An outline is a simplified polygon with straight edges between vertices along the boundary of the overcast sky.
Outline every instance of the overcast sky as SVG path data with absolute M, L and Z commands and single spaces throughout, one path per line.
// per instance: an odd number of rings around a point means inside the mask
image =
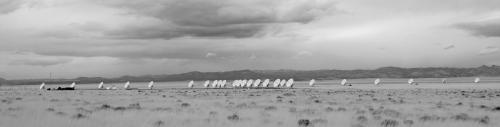
M 124 75 L 169 74 L 193 71 L 223 71 L 245 69 L 372 69 L 385 66 L 412 67 L 474 67 L 482 65 L 500 64 L 500 0 L 495 0 L 0 0 L 0 77 L 11 79 L 48 78 L 50 72 L 57 78 L 72 78 L 82 76 L 93 76 L 116 77 Z

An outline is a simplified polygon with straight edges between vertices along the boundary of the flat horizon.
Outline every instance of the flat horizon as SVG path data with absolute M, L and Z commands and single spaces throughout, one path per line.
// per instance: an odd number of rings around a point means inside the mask
M 404 67 L 400 67 L 390 66 L 380 67 L 372 69 L 325 69 L 305 70 L 283 69 L 277 69 L 273 70 L 271 69 L 267 70 L 263 69 L 245 69 L 239 70 L 219 71 L 190 71 L 181 73 L 167 74 L 153 74 L 133 75 L 125 75 L 108 77 L 92 76 L 83 76 L 68 78 L 59 78 L 55 77 L 49 78 L 33 78 L 9 79 L 5 78 L 3 79 L 12 80 L 45 80 L 50 79 L 55 80 L 74 79 L 83 77 L 94 78 L 108 78 L 106 79 L 118 78 L 128 76 L 138 77 L 147 76 L 154 75 L 152 76 L 163 75 L 174 75 L 187 73 L 196 72 L 208 73 L 225 72 L 244 71 L 244 70 L 257 71 L 279 71 L 283 70 L 288 71 L 309 71 L 328 70 L 341 70 L 345 71 L 362 70 L 376 70 L 382 68 L 392 67 L 399 68 L 407 69 L 422 68 L 476 68 L 485 66 L 488 67 L 498 67 L 498 65 L 480 65 L 482 66 L 472 67 L 412 67 L 408 68 Z M 500 75 L 498 76 L 479 76 L 482 77 L 500 77 Z M 478 77 L 476 76 L 463 76 L 466 77 Z M 446 77 L 449 78 L 461 78 L 459 77 Z M 0 78 L 4 78 L 2 77 L 0 77 Z

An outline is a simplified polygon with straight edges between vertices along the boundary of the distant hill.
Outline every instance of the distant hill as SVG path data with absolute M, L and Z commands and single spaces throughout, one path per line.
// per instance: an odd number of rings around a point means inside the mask
M 416 68 L 384 67 L 373 70 L 243 70 L 220 72 L 200 72 L 196 71 L 179 74 L 163 75 L 126 76 L 115 78 L 91 77 L 81 77 L 73 79 L 65 79 L 49 80 L 45 79 L 25 80 L 11 80 L 7 82 L 18 85 L 25 84 L 39 84 L 43 82 L 54 84 L 61 83 L 69 83 L 73 82 L 84 83 L 97 83 L 103 81 L 108 83 L 113 82 L 123 82 L 128 81 L 135 82 L 158 81 L 176 81 L 199 80 L 211 80 L 222 79 L 226 80 L 243 79 L 262 79 L 267 78 L 271 79 L 280 78 L 293 78 L 296 80 L 305 80 L 316 79 L 320 80 L 335 79 L 341 79 L 345 78 L 349 79 L 366 78 L 432 78 L 455 77 L 487 76 L 500 76 L 500 67 L 495 65 L 489 66 L 483 66 L 473 68 L 458 68 L 438 67 Z
M 3 78 L 0 77 L 0 85 L 8 84 L 7 83 L 8 81 Z

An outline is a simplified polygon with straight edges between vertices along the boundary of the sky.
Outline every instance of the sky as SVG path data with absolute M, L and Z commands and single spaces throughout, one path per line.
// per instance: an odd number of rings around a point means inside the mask
M 500 0 L 494 0 L 0 0 L 0 78 L 16 79 L 49 78 L 51 73 L 53 78 L 98 77 L 117 77 L 125 75 L 173 74 L 194 71 L 224 71 L 248 69 L 286 69 L 305 70 L 328 69 L 373 69 L 386 66 L 409 67 L 475 67 L 483 65 L 500 65 Z

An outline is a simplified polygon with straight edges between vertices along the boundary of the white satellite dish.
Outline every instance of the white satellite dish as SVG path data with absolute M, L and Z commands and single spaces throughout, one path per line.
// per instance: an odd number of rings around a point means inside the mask
M 291 88 L 292 88 L 294 84 L 293 84 L 294 82 L 293 78 L 290 78 L 286 83 L 286 87 Z
M 238 86 L 241 87 L 247 87 L 245 86 L 247 81 L 245 78 L 245 80 L 241 80 L 238 82 Z
M 39 88 L 42 90 L 45 89 L 45 83 L 43 82 L 40 86 Z
M 233 86 L 234 87 L 240 87 L 240 82 L 241 84 L 242 80 L 233 80 L 233 84 L 232 82 Z
M 194 82 L 192 79 L 189 83 L 188 81 L 188 88 L 193 88 Z
M 227 80 L 223 80 L 222 83 L 221 87 L 225 87 L 227 82 Z
M 311 79 L 309 83 L 309 86 L 313 87 L 315 83 L 315 79 Z
M 252 79 L 248 80 L 248 81 L 246 85 L 246 87 L 250 87 L 248 88 L 252 87 L 252 85 L 254 81 L 255 80 Z
M 223 80 L 218 80 L 217 87 L 217 88 L 221 88 L 223 83 Z
M 279 85 L 281 81 L 280 79 L 276 79 L 273 83 L 273 87 L 279 87 Z
M 474 83 L 479 83 L 480 82 L 480 78 L 478 77 L 476 77 L 474 81 Z
M 412 85 L 416 83 L 413 78 L 412 78 L 408 80 L 408 84 Z
M 343 79 L 341 82 L 341 85 L 345 86 L 347 83 L 347 79 Z
M 236 80 L 236 85 L 235 83 L 236 87 L 243 87 L 241 85 L 243 81 L 244 80 Z
M 154 85 L 154 81 L 150 81 L 148 84 L 148 88 L 151 89 L 153 89 Z
M 98 89 L 103 89 L 104 87 L 104 83 L 103 82 L 99 82 L 101 83 L 98 85 Z
M 380 85 L 381 81 L 378 77 L 376 80 L 375 78 L 374 84 L 376 85 Z
M 241 86 L 239 87 L 246 87 L 246 83 L 249 81 L 245 79 L 246 80 L 242 80 L 239 85 Z
M 279 85 L 279 87 L 284 87 L 286 83 L 286 80 L 284 79 L 282 79 Z
M 442 79 L 442 84 L 446 84 L 447 83 L 447 79 L 445 78 Z
M 129 89 L 130 87 L 130 82 L 128 80 L 124 85 L 125 90 L 126 89 Z
M 261 82 L 261 81 L 262 80 L 258 79 L 254 81 L 256 82 L 253 83 L 253 87 L 259 87 L 259 86 Z
M 263 83 L 262 82 L 262 87 L 268 87 L 269 85 L 270 80 L 269 79 L 265 79 Z
M 208 88 L 210 83 L 209 79 L 208 81 L 207 79 L 203 85 L 205 88 Z
M 217 81 L 217 88 L 223 87 L 222 86 L 222 80 L 218 80 L 220 81 Z
M 231 84 L 233 86 L 231 87 L 236 87 L 238 80 L 233 80 Z
M 246 87 L 246 84 L 248 80 L 244 79 L 246 80 L 241 80 L 239 83 L 239 87 L 243 87 L 241 88 Z
M 214 80 L 211 85 L 211 87 L 215 88 L 218 83 L 218 80 Z
M 75 88 L 76 84 L 74 81 L 70 86 L 71 88 Z
M 217 82 L 216 87 L 219 88 L 222 86 L 222 80 L 217 80 Z

